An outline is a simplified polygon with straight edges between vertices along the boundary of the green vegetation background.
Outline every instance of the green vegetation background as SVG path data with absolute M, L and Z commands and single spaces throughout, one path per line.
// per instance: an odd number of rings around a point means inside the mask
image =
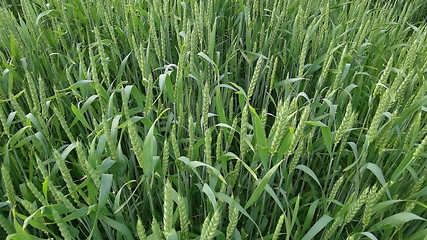
M 226 0 L 222 1 L 98 0 L 23 0 L 0 2 L 0 177 L 0 239 L 341 239 L 386 239 L 425 240 L 427 235 L 427 183 L 426 178 L 427 148 L 427 35 L 425 17 L 427 13 L 426 1 L 322 0 Z

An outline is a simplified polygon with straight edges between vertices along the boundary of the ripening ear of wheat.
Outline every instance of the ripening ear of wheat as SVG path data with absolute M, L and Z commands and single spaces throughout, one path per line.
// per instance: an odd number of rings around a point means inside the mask
M 426 2 L 421 0 L 405 1 L 364 0 L 358 1 L 333 0 L 179 1 L 114 1 L 110 0 L 30 1 L 20 0 L 0 3 L 0 93 L 0 239 L 263 239 L 353 239 L 423 239 L 427 232 L 425 204 L 427 129 L 426 115 L 427 99 L 427 51 Z

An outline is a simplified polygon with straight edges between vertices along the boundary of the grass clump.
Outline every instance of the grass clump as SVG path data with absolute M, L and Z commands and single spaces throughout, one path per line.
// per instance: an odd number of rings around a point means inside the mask
M 142 1 L 82 0 L 78 1 L 23 0 L 0 3 L 0 99 L 0 239 L 208 239 L 423 239 L 427 234 L 427 183 L 425 179 L 427 160 L 427 63 L 427 34 L 424 1 L 263 0 L 251 1 Z

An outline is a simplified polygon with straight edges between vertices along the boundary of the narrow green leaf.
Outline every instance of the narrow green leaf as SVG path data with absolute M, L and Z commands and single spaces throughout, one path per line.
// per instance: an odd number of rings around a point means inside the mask
M 407 222 L 415 220 L 420 220 L 425 221 L 427 220 L 415 214 L 408 212 L 403 212 L 391 216 L 383 220 L 382 220 L 373 226 L 370 230 L 371 232 L 375 231 L 379 231 L 388 229 L 399 226 Z
M 144 140 L 143 147 L 143 166 L 140 166 L 144 169 L 144 174 L 147 178 L 149 176 L 153 173 L 154 169 L 154 156 L 157 156 L 157 142 L 155 137 L 154 136 L 154 130 L 155 124 L 153 123 L 149 130 L 148 134 Z
M 90 130 L 93 131 L 93 130 L 88 123 L 81 112 L 80 111 L 73 103 L 71 107 L 72 111 L 79 121 L 82 122 L 83 125 Z
M 333 220 L 333 218 L 327 215 L 323 215 L 312 227 L 302 239 L 303 240 L 310 240 L 314 238 L 329 222 Z
M 320 183 L 315 173 L 308 167 L 304 165 L 299 165 L 294 168 L 297 169 L 298 169 L 306 173 L 314 179 L 319 186 L 321 188 L 322 188 Z
M 100 191 L 99 195 L 98 204 L 98 208 L 97 212 L 98 214 L 101 212 L 108 200 L 108 197 L 111 192 L 110 191 L 112 184 L 113 179 L 113 175 L 111 174 L 102 174 L 101 179 Z
M 264 190 L 270 179 L 276 171 L 277 169 L 284 160 L 280 160 L 276 165 L 271 168 L 261 180 L 259 184 L 256 188 L 247 202 L 244 208 L 245 209 L 247 209 L 254 204 L 256 200 L 258 200 L 260 196 Z
M 250 106 L 249 106 L 254 122 L 255 137 L 257 144 L 258 149 L 262 164 L 265 169 L 268 169 L 268 161 L 267 157 L 268 153 L 268 148 L 266 135 L 261 121 L 254 108 Z
M 210 186 L 205 183 L 203 186 L 202 190 L 208 197 L 212 204 L 215 210 L 217 207 L 217 203 L 214 192 L 212 190 Z

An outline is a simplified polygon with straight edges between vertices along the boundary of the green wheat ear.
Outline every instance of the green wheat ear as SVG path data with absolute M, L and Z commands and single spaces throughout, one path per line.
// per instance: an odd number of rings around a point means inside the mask
M 164 191 L 163 218 L 164 235 L 168 238 L 170 236 L 172 228 L 173 220 L 173 209 L 174 205 L 172 195 L 172 189 L 173 191 L 172 185 L 169 180 L 167 180 L 165 186 Z
M 1 167 L 2 179 L 6 188 L 6 193 L 9 204 L 10 202 L 13 206 L 14 205 L 16 204 L 16 200 L 15 198 L 16 194 L 14 188 L 11 177 L 9 173 L 9 171 L 4 164 Z

